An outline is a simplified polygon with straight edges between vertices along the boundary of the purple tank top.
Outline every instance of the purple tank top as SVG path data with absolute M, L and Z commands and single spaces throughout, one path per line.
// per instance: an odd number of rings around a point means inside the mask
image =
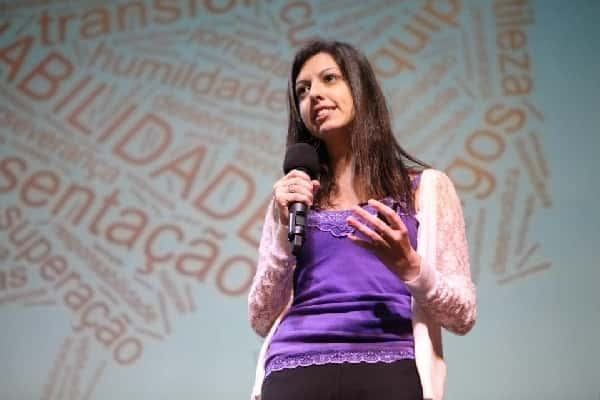
M 414 358 L 414 342 L 412 332 L 411 294 L 403 282 L 378 260 L 375 255 L 351 242 L 346 236 L 355 230 L 346 223 L 346 219 L 353 211 L 321 211 L 311 210 L 308 215 L 306 240 L 298 257 L 293 279 L 294 299 L 289 311 L 282 320 L 270 343 L 266 360 L 266 374 L 283 369 L 303 366 L 350 362 L 386 362 Z M 405 204 L 386 198 L 384 203 L 396 210 L 407 228 L 412 246 L 416 249 L 417 243 L 418 222 L 414 214 L 408 212 Z M 376 210 L 368 205 L 362 205 L 364 209 L 373 214 Z M 413 187 L 418 186 L 419 174 L 413 183 Z

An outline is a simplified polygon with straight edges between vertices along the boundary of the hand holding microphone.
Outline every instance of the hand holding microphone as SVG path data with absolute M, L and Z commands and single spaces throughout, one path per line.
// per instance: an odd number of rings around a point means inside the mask
M 286 153 L 283 168 L 286 175 L 275 183 L 273 189 L 275 200 L 279 213 L 280 223 L 288 226 L 288 238 L 292 244 L 292 252 L 296 255 L 304 242 L 306 219 L 308 209 L 313 203 L 313 195 L 319 187 L 318 175 L 319 169 L 318 156 L 313 146 L 303 143 L 299 143 L 289 147 Z

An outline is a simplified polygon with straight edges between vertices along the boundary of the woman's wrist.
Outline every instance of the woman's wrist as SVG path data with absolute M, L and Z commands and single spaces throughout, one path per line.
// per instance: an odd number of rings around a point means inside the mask
M 406 266 L 402 274 L 401 279 L 406 282 L 413 281 L 419 277 L 421 273 L 421 258 L 417 252 L 413 250 L 409 256 L 407 257 L 407 261 Z

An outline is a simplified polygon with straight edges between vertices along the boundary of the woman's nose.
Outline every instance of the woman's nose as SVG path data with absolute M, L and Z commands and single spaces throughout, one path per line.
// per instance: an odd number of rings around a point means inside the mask
M 317 84 L 313 84 L 315 85 L 311 85 L 309 93 L 310 98 L 314 100 L 315 99 L 321 99 L 322 97 L 322 89 L 321 85 Z

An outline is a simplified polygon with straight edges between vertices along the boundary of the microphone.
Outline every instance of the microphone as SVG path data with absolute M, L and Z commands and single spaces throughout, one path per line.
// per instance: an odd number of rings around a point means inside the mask
M 317 153 L 314 147 L 306 143 L 298 143 L 288 147 L 283 164 L 283 171 L 286 174 L 295 169 L 302 171 L 308 174 L 311 179 L 318 179 L 319 171 L 319 162 Z M 297 255 L 304 242 L 307 211 L 308 207 L 307 204 L 300 202 L 293 202 L 288 205 L 289 212 L 288 233 L 288 239 L 292 245 L 292 254 Z

